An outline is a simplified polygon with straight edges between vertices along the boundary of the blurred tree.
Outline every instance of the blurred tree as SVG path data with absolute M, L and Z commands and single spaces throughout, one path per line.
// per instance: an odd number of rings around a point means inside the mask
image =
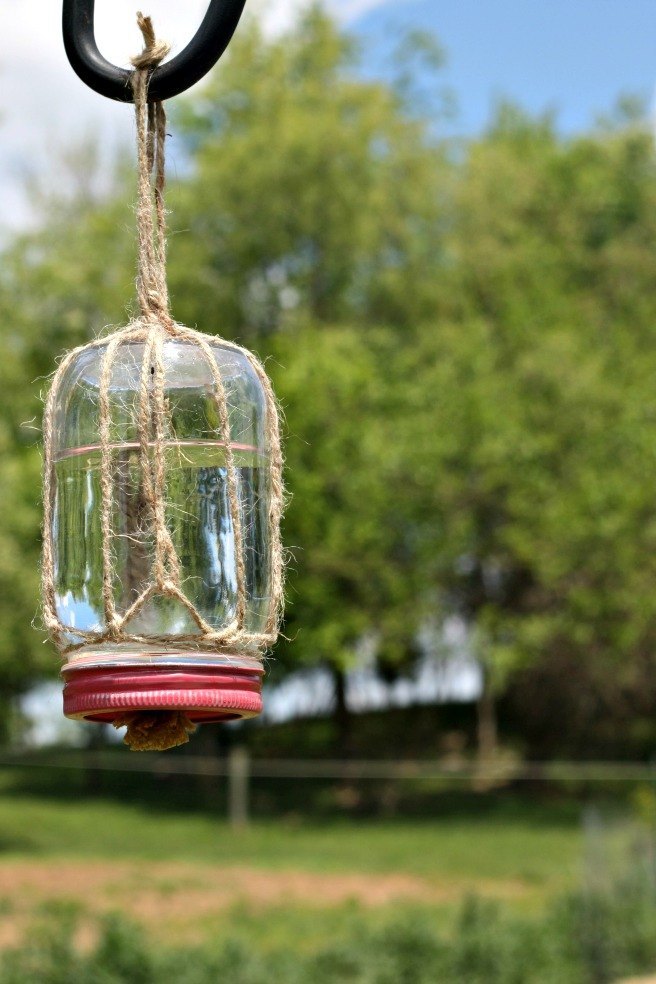
M 174 229 L 185 230 L 171 241 L 172 289 L 180 317 L 190 323 L 207 324 L 210 310 L 217 329 L 248 339 L 271 332 L 293 319 L 320 323 L 391 324 L 403 329 L 431 317 L 435 309 L 435 280 L 426 273 L 433 270 L 441 252 L 440 207 L 442 149 L 431 134 L 430 118 L 416 116 L 402 96 L 388 85 L 367 81 L 353 73 L 354 47 L 318 8 L 309 11 L 292 34 L 266 44 L 254 23 L 230 49 L 228 60 L 199 97 L 181 102 L 175 119 L 192 160 L 192 174 L 180 190 L 175 203 Z
M 38 612 L 38 574 L 40 505 L 39 486 L 40 459 L 35 446 L 38 428 L 32 402 L 27 394 L 24 353 L 19 338 L 9 334 L 4 340 L 0 362 L 0 385 L 3 395 L 0 414 L 0 483 L 2 507 L 0 511 L 0 741 L 6 738 L 11 725 L 11 700 L 13 695 L 47 669 L 48 654 L 42 640 L 37 637 L 32 624 Z M 20 317 L 9 297 L 0 292 L 0 316 L 4 325 L 14 326 Z
M 349 744 L 343 673 L 352 663 L 359 643 L 370 639 L 386 663 L 406 665 L 413 654 L 417 629 L 430 610 L 417 538 L 416 511 L 421 509 L 425 490 L 417 488 L 405 470 L 404 437 L 399 426 L 399 401 L 408 378 L 392 379 L 388 369 L 400 352 L 396 333 L 372 328 L 367 334 L 348 328 L 314 328 L 284 332 L 275 340 L 275 359 L 269 367 L 287 415 L 289 433 L 286 443 L 288 480 L 292 496 L 285 521 L 285 540 L 292 556 L 284 639 L 276 647 L 277 662 L 283 669 L 302 661 L 321 661 L 332 669 L 335 681 L 336 711 L 343 748 Z
M 411 447 L 419 454 L 418 465 L 436 477 L 425 544 L 439 566 L 436 574 L 446 606 L 460 610 L 469 621 L 487 682 L 481 705 L 481 736 L 493 742 L 492 699 L 520 666 L 565 651 L 572 660 L 589 660 L 607 681 L 606 694 L 642 685 L 645 659 L 653 660 L 656 621 L 653 487 L 656 475 L 653 445 L 656 297 L 651 279 L 656 241 L 656 165 L 651 135 L 634 123 L 617 132 L 565 141 L 558 138 L 549 119 L 530 120 L 514 107 L 503 106 L 487 135 L 471 144 L 456 181 L 453 221 L 445 245 L 453 260 L 441 292 L 451 321 L 426 334 L 416 356 L 425 367 L 423 392 L 436 394 L 432 406 L 416 409 Z

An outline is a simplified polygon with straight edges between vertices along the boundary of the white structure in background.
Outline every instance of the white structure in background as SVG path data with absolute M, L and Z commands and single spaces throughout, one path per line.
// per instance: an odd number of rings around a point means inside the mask
M 22 697 L 20 704 L 21 714 L 26 722 L 26 726 L 21 737 L 21 745 L 32 748 L 56 745 L 74 747 L 84 747 L 88 742 L 89 729 L 93 726 L 67 719 L 63 716 L 62 705 L 62 682 L 48 681 L 35 687 Z
M 360 646 L 355 665 L 346 674 L 346 702 L 350 711 L 356 713 L 422 704 L 475 701 L 481 694 L 482 678 L 479 665 L 472 652 L 469 632 L 465 621 L 457 616 L 450 616 L 440 628 L 426 627 L 420 634 L 419 641 L 423 652 L 410 675 L 402 676 L 387 684 L 376 672 L 375 657 L 375 640 L 367 637 Z M 295 718 L 329 715 L 334 707 L 334 685 L 330 672 L 323 668 L 309 668 L 290 675 L 279 685 L 264 688 L 264 722 L 278 723 Z

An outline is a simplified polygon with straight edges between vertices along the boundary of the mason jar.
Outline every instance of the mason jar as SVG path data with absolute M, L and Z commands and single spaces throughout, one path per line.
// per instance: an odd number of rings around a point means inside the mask
M 120 343 L 101 383 L 108 342 L 81 349 L 64 370 L 52 414 L 52 479 L 54 486 L 50 525 L 54 575 L 54 604 L 61 629 L 55 640 L 68 657 L 64 668 L 64 712 L 69 716 L 109 722 L 118 710 L 183 709 L 196 721 L 252 716 L 261 710 L 262 642 L 270 621 L 272 601 L 269 508 L 271 492 L 270 448 L 267 444 L 267 401 L 260 378 L 244 352 L 217 340 L 208 344 L 215 366 L 193 341 L 168 336 L 161 346 L 160 367 L 163 373 L 163 408 L 158 435 L 152 426 L 144 438 L 143 401 L 144 341 Z M 152 589 L 156 552 L 152 500 L 143 462 L 155 445 L 163 476 L 163 520 L 176 562 L 178 594 Z M 217 368 L 228 412 L 229 442 L 224 438 L 216 396 Z M 113 638 L 107 620 L 108 603 L 119 621 L 128 618 Z M 100 434 L 103 391 L 106 429 L 104 446 Z M 233 510 L 236 495 L 239 523 Z M 229 631 L 239 618 L 238 631 Z

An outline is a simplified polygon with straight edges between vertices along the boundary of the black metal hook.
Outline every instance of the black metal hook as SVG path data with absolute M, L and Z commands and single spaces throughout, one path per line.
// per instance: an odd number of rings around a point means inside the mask
M 173 59 L 154 70 L 149 85 L 149 101 L 160 101 L 175 96 L 199 81 L 214 65 L 224 52 L 234 33 L 245 5 L 245 0 L 211 0 L 208 10 L 196 34 L 188 45 Z M 94 33 L 94 12 L 95 0 L 64 0 L 62 24 L 65 50 L 71 65 L 78 76 L 90 87 L 102 95 L 118 101 L 131 102 L 133 98 L 130 83 L 130 71 L 116 66 L 105 59 L 98 50 Z

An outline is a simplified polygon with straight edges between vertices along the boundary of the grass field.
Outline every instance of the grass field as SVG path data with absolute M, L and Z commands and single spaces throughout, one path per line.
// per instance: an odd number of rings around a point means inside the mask
M 104 777 L 106 795 L 90 796 L 76 786 L 80 777 L 37 770 L 3 769 L 0 775 L 0 901 L 20 925 L 41 907 L 61 900 L 100 912 L 119 907 L 149 925 L 153 932 L 184 938 L 218 920 L 223 928 L 243 924 L 246 912 L 267 922 L 266 936 L 280 937 L 292 909 L 298 910 L 292 924 L 317 922 L 302 913 L 326 908 L 324 924 L 339 922 L 353 906 L 365 907 L 371 920 L 403 905 L 451 911 L 468 893 L 499 899 L 526 912 L 538 910 L 547 898 L 576 884 L 580 877 L 582 836 L 578 808 L 538 804 L 509 799 L 491 805 L 481 798 L 477 813 L 469 806 L 434 818 L 381 820 L 361 819 L 302 820 L 297 813 L 279 819 L 257 820 L 243 830 L 232 830 L 221 816 L 195 808 L 192 800 L 159 806 L 152 796 L 140 797 L 138 787 L 111 797 L 112 778 Z
M 52 786 L 45 795 L 24 790 L 25 775 L 8 769 L 0 771 L 0 848 L 5 858 L 26 857 L 130 858 L 156 861 L 164 859 L 209 864 L 247 865 L 268 870 L 295 869 L 310 872 L 359 872 L 373 874 L 400 873 L 419 877 L 434 885 L 453 879 L 469 886 L 496 881 L 514 882 L 545 893 L 561 888 L 578 876 L 581 853 L 580 808 L 511 799 L 489 806 L 483 798 L 464 809 L 422 819 L 404 820 L 402 816 L 389 820 L 355 819 L 305 820 L 297 814 L 252 823 L 244 830 L 232 831 L 220 815 L 193 809 L 134 802 L 127 798 L 77 795 Z
M 290 953 L 308 961 L 307 980 L 313 979 L 321 952 L 341 941 L 363 965 L 355 981 L 387 981 L 386 974 L 367 976 L 382 942 L 396 939 L 393 960 L 401 960 L 417 946 L 427 946 L 427 961 L 452 959 L 437 938 L 468 940 L 459 959 L 478 961 L 487 950 L 497 952 L 497 971 L 484 971 L 482 980 L 506 982 L 504 967 L 517 960 L 517 946 L 534 947 L 542 938 L 536 927 L 543 918 L 560 934 L 560 899 L 581 889 L 589 837 L 583 834 L 580 804 L 515 796 L 447 797 L 437 811 L 423 818 L 304 817 L 296 809 L 278 818 L 257 819 L 244 830 L 231 830 L 220 812 L 198 806 L 191 789 L 150 786 L 140 777 L 103 776 L 101 792 L 85 790 L 85 778 L 67 771 L 8 768 L 0 770 L 0 951 L 10 951 L 32 937 L 35 921 L 57 924 L 59 936 L 46 956 L 21 956 L 15 979 L 32 980 L 25 968 L 36 959 L 34 980 L 51 980 L 43 967 L 61 963 L 61 947 L 72 946 L 88 952 L 97 944 L 105 954 L 102 925 L 109 913 L 120 912 L 138 928 L 125 946 L 139 949 L 138 932 L 152 945 L 156 980 L 159 946 L 236 947 L 256 954 L 264 981 L 288 980 Z M 261 981 L 245 956 L 234 981 Z M 467 899 L 475 896 L 495 910 L 476 909 L 468 916 Z M 632 964 L 628 958 L 617 966 L 651 966 L 651 954 Z M 119 980 L 132 981 L 131 972 L 117 971 Z M 555 980 L 569 980 L 559 963 Z M 268 954 L 278 970 L 267 976 Z M 552 981 L 540 975 L 515 980 Z M 302 803 L 304 791 L 300 783 L 295 800 Z M 360 954 L 359 937 L 370 941 Z M 331 950 L 329 966 L 340 962 Z M 76 958 L 69 955 L 68 978 Z M 327 981 L 347 979 L 336 972 Z

